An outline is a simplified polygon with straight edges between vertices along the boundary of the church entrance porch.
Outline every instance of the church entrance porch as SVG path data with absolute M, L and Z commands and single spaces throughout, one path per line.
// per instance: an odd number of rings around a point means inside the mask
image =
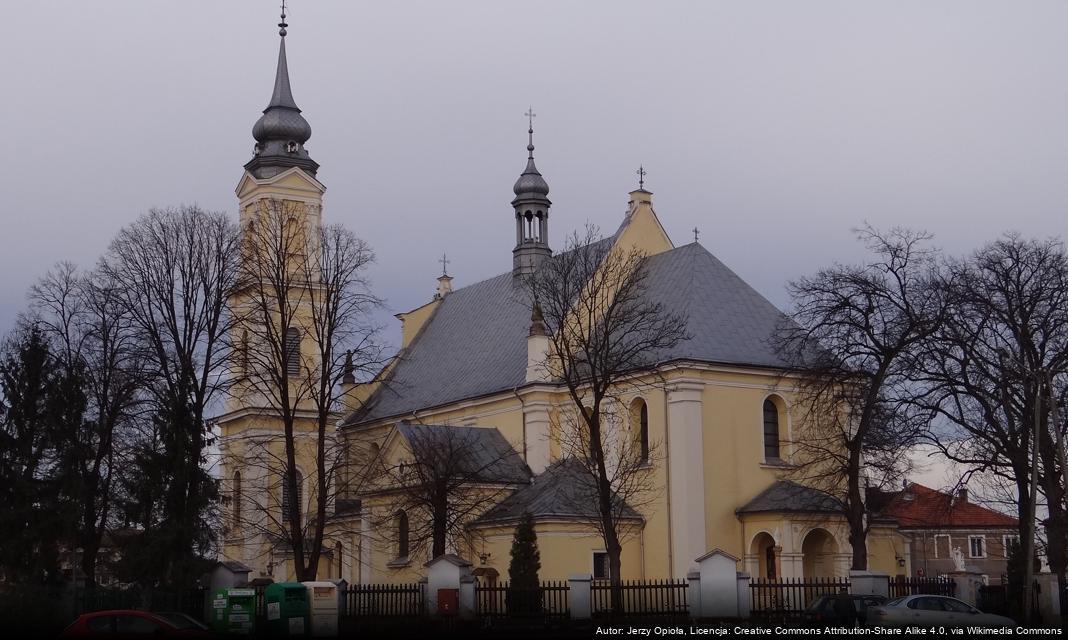
M 754 579 L 773 580 L 789 579 L 793 580 L 819 578 L 848 578 L 851 555 L 844 522 L 836 522 L 832 519 L 807 516 L 785 515 L 777 517 L 767 514 L 758 518 L 748 517 L 742 519 L 744 534 L 749 541 L 744 558 L 744 568 Z

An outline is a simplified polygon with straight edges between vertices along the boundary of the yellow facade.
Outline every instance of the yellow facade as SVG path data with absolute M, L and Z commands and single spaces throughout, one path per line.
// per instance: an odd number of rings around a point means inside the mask
M 752 368 L 677 363 L 629 386 L 636 390 L 619 403 L 625 406 L 639 396 L 648 406 L 650 437 L 664 452 L 646 472 L 654 476 L 655 495 L 642 507 L 643 525 L 629 528 L 624 538 L 623 579 L 682 577 L 702 552 L 716 547 L 742 559 L 738 568 L 757 576 L 769 576 L 763 561 L 768 539 L 776 550 L 777 577 L 841 576 L 847 574 L 851 557 L 845 520 L 834 514 L 765 514 L 741 516 L 735 510 L 780 479 L 792 477 L 789 465 L 767 464 L 763 459 L 762 406 L 770 396 L 780 409 L 780 432 L 784 454 L 787 459 L 793 416 L 791 381 L 779 371 Z M 513 391 L 422 410 L 413 418 L 423 424 L 475 426 L 497 429 L 529 463 L 532 453 L 530 407 L 542 406 L 548 415 L 548 455 L 551 462 L 561 457 L 558 430 L 566 427 L 561 415 L 576 409 L 563 388 L 547 383 L 531 383 Z M 546 520 L 537 522 L 543 579 L 563 579 L 575 573 L 589 572 L 594 552 L 603 550 L 603 542 L 592 524 Z M 370 518 L 340 526 L 354 550 L 344 578 L 369 582 L 409 582 L 423 575 L 422 561 L 394 567 L 388 532 L 360 533 L 361 527 L 371 527 Z M 512 527 L 472 527 L 466 540 L 455 541 L 452 551 L 472 561 L 476 568 L 506 577 Z M 621 251 L 632 245 L 649 254 L 673 248 L 651 206 L 651 193 L 632 193 L 632 205 L 616 242 Z M 673 474 L 669 422 L 690 415 L 698 416 L 700 436 L 698 450 L 689 452 L 702 471 L 701 483 L 687 492 L 671 486 L 673 480 L 681 485 L 693 484 L 687 472 Z M 894 529 L 874 529 L 869 541 L 869 567 L 893 574 L 901 572 L 897 562 L 903 543 Z M 385 441 L 394 423 L 386 421 L 347 429 L 342 436 L 348 441 Z M 432 314 L 435 302 L 404 316 L 406 346 Z M 363 503 L 366 510 L 389 511 L 388 499 L 377 498 Z M 687 525 L 698 532 L 689 540 L 677 531 Z M 685 521 L 695 511 L 702 512 L 698 522 Z M 694 503 L 673 508 L 671 500 Z

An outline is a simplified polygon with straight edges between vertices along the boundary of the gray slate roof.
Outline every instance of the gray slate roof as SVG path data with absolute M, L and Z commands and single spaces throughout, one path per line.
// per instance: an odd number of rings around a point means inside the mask
M 791 481 L 779 480 L 741 507 L 737 509 L 736 513 L 798 512 L 803 513 L 841 513 L 843 509 L 842 503 L 836 498 L 828 493 L 804 486 Z
M 401 423 L 397 425 L 398 432 L 410 443 L 414 442 L 447 451 L 463 451 L 461 461 L 464 465 L 460 472 L 483 481 L 516 484 L 529 482 L 532 473 L 521 457 L 497 429 L 482 427 L 465 427 Z
M 525 512 L 530 512 L 534 518 L 555 518 L 581 520 L 599 518 L 596 502 L 592 499 L 593 479 L 575 458 L 567 458 L 553 463 L 542 473 L 534 477 L 530 484 L 519 489 L 496 505 L 474 521 L 475 525 L 519 520 Z M 641 519 L 641 515 L 625 502 L 621 506 L 620 515 L 625 518 Z
M 454 291 L 447 296 L 418 336 L 399 357 L 388 379 L 360 411 L 346 418 L 346 424 L 357 424 L 391 417 L 468 398 L 510 390 L 525 383 L 526 341 L 530 323 L 530 309 L 521 289 L 516 289 L 510 272 Z M 769 340 L 784 317 L 780 311 L 698 243 L 693 243 L 649 257 L 648 295 L 654 301 L 687 318 L 690 339 L 663 353 L 649 355 L 652 362 L 680 359 L 780 368 L 788 364 L 775 354 Z

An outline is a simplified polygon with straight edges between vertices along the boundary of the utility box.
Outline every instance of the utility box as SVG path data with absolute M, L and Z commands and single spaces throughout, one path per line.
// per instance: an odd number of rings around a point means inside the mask
M 215 631 L 221 633 L 250 635 L 254 633 L 255 615 L 255 590 L 242 588 L 221 588 L 213 593 L 210 626 Z
M 452 616 L 458 614 L 459 610 L 459 589 L 451 588 L 443 588 L 437 590 L 437 614 L 443 616 Z
M 267 631 L 270 636 L 305 636 L 308 631 L 308 621 L 309 611 L 308 590 L 303 584 L 296 582 L 285 582 L 268 585 L 265 590 L 265 603 L 267 615 Z
M 333 582 L 321 581 L 311 581 L 303 583 L 307 589 L 309 601 L 309 608 L 310 634 L 315 637 L 336 637 L 338 633 L 339 605 L 337 585 Z

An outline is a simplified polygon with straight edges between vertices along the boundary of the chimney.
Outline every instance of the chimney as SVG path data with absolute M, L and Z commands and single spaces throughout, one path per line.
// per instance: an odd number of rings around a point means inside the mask
M 548 334 L 540 307 L 536 303 L 532 309 L 531 322 L 527 342 L 528 360 L 525 378 L 526 382 L 541 382 L 548 381 L 548 374 L 545 367 L 545 362 L 549 352 L 549 341 Z
M 958 504 L 964 504 L 968 503 L 968 491 L 966 487 L 959 489 L 957 496 L 958 496 Z

